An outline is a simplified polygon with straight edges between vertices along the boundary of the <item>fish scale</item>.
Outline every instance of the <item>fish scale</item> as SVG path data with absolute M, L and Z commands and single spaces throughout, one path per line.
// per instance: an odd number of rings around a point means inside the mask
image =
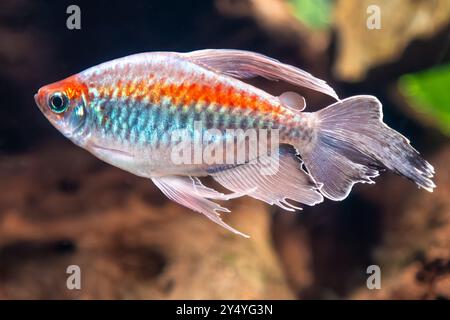
M 121 92 L 128 91 L 129 96 L 124 97 L 122 102 L 107 105 L 113 109 L 112 113 L 104 110 L 105 115 L 109 113 L 113 128 L 111 138 L 126 144 L 130 142 L 122 138 L 131 136 L 131 130 L 135 130 L 135 136 L 139 137 L 140 147 L 147 145 L 157 147 L 160 142 L 158 137 L 165 138 L 165 144 L 167 140 L 163 132 L 186 128 L 192 132 L 194 128 L 191 122 L 196 121 L 201 121 L 204 130 L 214 128 L 223 130 L 228 129 L 268 128 L 269 127 L 276 128 L 276 123 L 270 121 L 268 117 L 260 117 L 252 110 L 231 106 L 220 105 L 213 101 L 199 102 L 189 105 L 182 104 L 183 100 L 167 96 L 159 97 L 159 104 L 146 105 L 141 102 L 145 99 L 153 100 L 154 91 L 137 86 L 131 80 L 121 82 Z M 190 96 L 197 94 L 198 87 L 189 82 L 178 83 L 178 87 L 169 84 L 160 78 L 155 86 L 159 87 L 155 91 L 161 91 L 160 87 L 169 87 L 177 96 L 181 95 Z M 118 135 L 117 129 L 120 123 L 128 122 L 131 114 L 138 118 L 136 128 L 130 125 L 121 129 L 129 131 Z M 215 87 L 215 93 L 220 97 L 230 93 L 230 89 L 226 87 Z M 177 122 L 174 115 L 185 112 L 188 116 Z M 240 91 L 237 95 L 246 101 L 250 100 Z M 110 89 L 102 90 L 108 92 L 115 92 Z M 178 101 L 179 105 L 174 105 L 173 101 Z M 120 116 L 116 115 L 120 112 Z
M 405 137 L 383 123 L 381 104 L 377 97 L 360 95 L 340 100 L 332 88 L 323 81 L 302 70 L 256 53 L 237 50 L 207 50 L 186 53 L 160 52 L 138 54 L 106 62 L 65 79 L 41 88 L 35 98 L 40 109 L 53 125 L 72 141 L 106 162 L 139 176 L 150 178 L 167 197 L 193 210 L 200 212 L 216 223 L 240 235 L 244 235 L 223 222 L 218 212 L 228 211 L 212 200 L 228 200 L 235 197 L 246 195 L 290 211 L 300 209 L 289 200 L 312 206 L 323 201 L 324 197 L 334 200 L 343 200 L 358 181 L 372 183 L 381 168 L 389 169 L 413 181 L 420 187 L 430 191 L 434 190 L 433 167 L 420 156 Z M 302 112 L 305 106 L 304 98 L 295 93 L 284 93 L 277 97 L 239 80 L 259 75 L 270 80 L 280 80 L 326 94 L 336 99 L 336 103 L 316 112 Z M 279 130 L 279 136 L 273 131 L 269 135 L 280 139 L 271 142 L 270 154 L 243 155 L 241 163 L 227 157 L 235 151 L 245 150 L 247 144 L 235 145 L 232 153 L 225 149 L 229 139 L 235 142 L 235 136 L 227 129 L 241 129 L 242 134 L 247 129 Z M 205 156 L 209 146 L 204 147 L 202 141 L 193 141 L 191 147 L 200 147 L 200 154 L 188 155 L 188 162 L 178 162 L 174 152 L 180 146 L 171 139 L 176 130 L 185 129 L 192 136 L 196 128 L 195 121 L 199 121 L 210 142 L 220 142 L 214 152 L 219 154 L 219 163 Z M 232 193 L 226 195 L 203 185 L 198 177 L 209 176 Z M 228 162 L 222 164 L 223 156 L 219 152 L 225 152 Z M 261 138 L 264 131 L 259 131 L 256 138 Z

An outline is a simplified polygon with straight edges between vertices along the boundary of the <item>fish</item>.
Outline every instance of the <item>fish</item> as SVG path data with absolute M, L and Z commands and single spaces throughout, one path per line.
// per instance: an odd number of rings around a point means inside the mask
M 346 198 L 356 183 L 373 183 L 380 171 L 389 170 L 412 181 L 419 187 L 431 192 L 436 186 L 433 181 L 434 169 L 410 144 L 409 140 L 383 122 L 382 103 L 373 95 L 359 95 L 340 99 L 332 87 L 322 80 L 303 70 L 258 53 L 231 49 L 205 49 L 191 52 L 150 52 L 134 54 L 103 63 L 54 83 L 41 87 L 34 96 L 36 104 L 50 123 L 72 142 L 106 162 L 140 177 L 149 179 L 170 199 L 205 216 L 221 226 L 241 236 L 249 237 L 222 221 L 221 213 L 230 211 L 216 202 L 248 196 L 289 211 L 301 210 L 300 204 L 311 206 L 321 203 L 326 198 L 337 202 Z M 297 92 L 288 92 L 275 96 L 248 83 L 247 79 L 258 76 L 275 81 L 282 81 L 330 96 L 336 101 L 317 112 L 305 112 L 306 100 Z M 188 154 L 183 161 L 175 161 L 174 155 L 180 150 L 191 150 L 206 139 L 202 134 L 209 134 L 219 161 L 211 161 Z M 250 138 L 238 141 L 228 130 L 243 132 L 254 129 L 257 142 L 265 152 L 248 152 L 238 161 L 231 156 L 243 149 L 250 149 Z M 201 181 L 208 176 L 230 192 L 224 193 L 207 186 Z M 180 141 L 173 138 L 177 134 L 183 138 L 182 131 L 189 148 L 180 149 Z M 200 148 L 203 153 L 210 144 Z

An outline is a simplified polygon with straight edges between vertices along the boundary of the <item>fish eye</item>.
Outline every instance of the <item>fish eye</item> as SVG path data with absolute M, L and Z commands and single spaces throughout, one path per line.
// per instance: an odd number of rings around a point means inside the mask
M 63 93 L 60 92 L 56 92 L 49 97 L 49 99 L 48 103 L 51 110 L 56 113 L 61 113 L 65 111 L 67 109 L 68 105 L 68 101 L 67 96 Z

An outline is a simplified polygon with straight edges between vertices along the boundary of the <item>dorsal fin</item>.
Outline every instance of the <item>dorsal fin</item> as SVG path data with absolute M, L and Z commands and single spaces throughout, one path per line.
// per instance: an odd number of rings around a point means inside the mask
M 295 112 L 299 112 L 304 110 L 306 106 L 306 102 L 303 96 L 299 95 L 298 93 L 292 92 L 284 92 L 278 97 L 280 101 L 286 108 L 290 109 Z
M 333 89 L 324 81 L 313 76 L 309 73 L 293 66 L 282 63 L 277 60 L 258 53 L 240 50 L 222 49 L 206 49 L 180 54 L 198 64 L 209 67 L 218 72 L 237 78 L 247 78 L 259 76 L 272 80 L 282 80 L 297 86 L 305 87 L 317 91 L 321 92 L 339 100 L 338 96 Z

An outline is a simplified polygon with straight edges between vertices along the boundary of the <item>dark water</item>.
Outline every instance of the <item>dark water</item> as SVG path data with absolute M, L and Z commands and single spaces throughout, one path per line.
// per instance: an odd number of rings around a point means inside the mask
M 392 93 L 392 84 L 403 74 L 424 69 L 450 59 L 444 42 L 448 39 L 448 28 L 428 39 L 412 41 L 397 61 L 372 68 L 364 80 L 354 83 L 343 82 L 333 75 L 332 68 L 337 56 L 338 38 L 332 31 L 330 42 L 326 50 L 317 55 L 302 42 L 290 35 L 283 37 L 266 29 L 253 16 L 230 16 L 220 12 L 216 3 L 212 1 L 76 1 L 81 10 L 81 30 L 69 30 L 66 26 L 66 9 L 74 1 L 2 1 L 0 8 L 0 151 L 3 166 L 11 166 L 7 159 L 14 156 L 38 153 L 46 145 L 69 143 L 45 119 L 34 104 L 33 95 L 41 86 L 61 79 L 102 62 L 134 53 L 150 51 L 188 51 L 205 48 L 233 48 L 257 51 L 303 68 L 332 84 L 341 97 L 359 94 L 373 94 L 383 102 L 385 122 L 410 138 L 416 148 L 426 155 L 436 154 L 447 141 L 441 134 L 405 114 Z M 364 267 L 375 261 L 373 251 L 381 244 L 385 233 L 384 228 L 387 219 L 383 210 L 393 206 L 391 199 L 386 203 L 384 187 L 396 190 L 396 178 L 388 174 L 378 185 L 358 188 L 346 201 L 337 203 L 329 201 L 317 207 L 305 209 L 302 215 L 287 219 L 284 213 L 275 212 L 273 220 L 273 240 L 278 251 L 282 251 L 282 238 L 287 228 L 306 233 L 312 254 L 311 267 L 314 271 L 314 282 L 305 288 L 293 288 L 297 296 L 310 298 L 325 297 L 329 291 L 338 296 L 345 296 L 365 276 Z M 13 270 L 14 266 L 36 258 L 35 253 L 45 247 L 46 257 L 52 252 L 69 255 L 78 249 L 76 238 L 44 241 L 36 243 L 24 241 L 4 244 L 2 256 L 8 270 Z M 331 102 L 329 98 L 306 91 L 301 93 L 306 96 L 311 111 Z M 78 192 L 86 184 L 75 177 L 64 180 L 59 184 L 63 192 Z M 288 85 L 256 80 L 257 84 L 274 94 L 293 89 Z M 409 188 L 402 180 L 398 188 L 406 190 L 397 201 L 404 204 Z M 296 264 L 280 255 L 281 265 Z M 64 155 L 55 155 L 55 161 L 64 161 Z M 46 183 L 34 184 L 34 188 L 45 188 Z M 107 166 L 96 162 L 95 167 Z M 50 163 L 49 171 L 56 170 Z M 151 193 L 152 198 L 162 195 Z M 60 175 L 60 171 L 49 174 Z

